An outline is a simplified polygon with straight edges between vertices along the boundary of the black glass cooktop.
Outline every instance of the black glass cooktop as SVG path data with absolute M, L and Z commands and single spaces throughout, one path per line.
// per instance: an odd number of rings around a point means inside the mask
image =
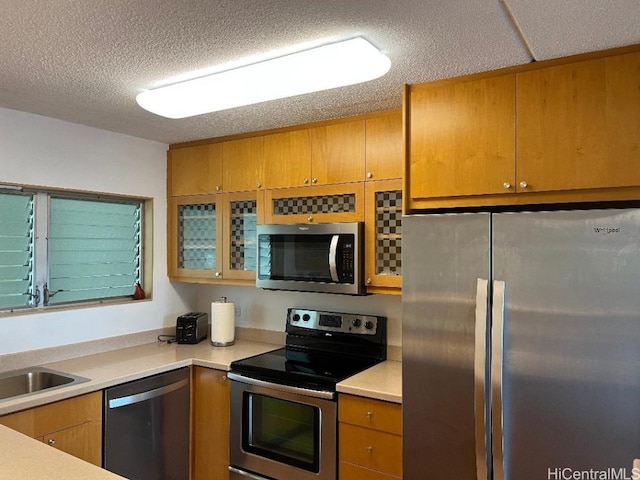
M 231 364 L 231 371 L 262 380 L 289 385 L 307 388 L 335 391 L 337 383 L 379 362 L 378 360 L 316 351 L 303 351 L 290 347 L 280 349 L 233 362 Z

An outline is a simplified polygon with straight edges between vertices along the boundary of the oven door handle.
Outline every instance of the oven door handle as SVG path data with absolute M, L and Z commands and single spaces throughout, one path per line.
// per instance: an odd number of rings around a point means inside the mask
M 317 398 L 332 400 L 335 398 L 335 392 L 330 391 L 309 389 L 305 388 L 279 384 L 261 380 L 229 372 L 227 376 L 230 380 L 234 380 L 246 384 L 268 388 L 275 390 L 296 394 Z
M 249 478 L 253 480 L 270 480 L 266 477 L 260 476 L 251 472 L 246 471 L 232 466 L 228 466 L 228 470 L 233 473 Z

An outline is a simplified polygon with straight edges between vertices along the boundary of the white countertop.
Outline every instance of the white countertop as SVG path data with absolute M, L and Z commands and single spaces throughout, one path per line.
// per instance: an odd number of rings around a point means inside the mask
M 185 366 L 194 365 L 228 371 L 231 363 L 235 360 L 267 352 L 282 347 L 275 344 L 239 340 L 231 347 L 213 347 L 207 340 L 195 345 L 182 345 L 157 342 L 110 351 L 42 365 L 48 368 L 88 378 L 88 382 L 17 398 L 0 400 L 0 415 L 6 414 L 69 398 Z M 88 479 L 114 479 L 122 478 L 0 425 L 0 479 L 45 479 L 57 480 Z M 399 403 L 401 402 L 401 363 L 396 361 L 385 361 L 338 384 L 337 391 Z
M 88 378 L 90 381 L 40 393 L 11 399 L 0 400 L 0 415 L 57 401 L 106 388 L 115 385 L 189 365 L 196 365 L 223 370 L 229 370 L 230 363 L 235 360 L 255 355 L 279 348 L 278 345 L 239 340 L 231 347 L 213 347 L 207 340 L 195 345 L 186 345 L 170 344 L 158 342 L 111 351 L 43 365 L 48 368 Z
M 397 361 L 384 361 L 337 384 L 337 391 L 340 393 L 346 393 L 397 403 L 402 403 L 402 363 Z

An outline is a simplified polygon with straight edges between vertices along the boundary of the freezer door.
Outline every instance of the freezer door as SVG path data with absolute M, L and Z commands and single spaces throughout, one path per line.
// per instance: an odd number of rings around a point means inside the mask
M 487 403 L 483 384 L 486 374 L 485 351 L 489 268 L 490 216 L 485 214 L 462 214 L 454 215 L 403 216 L 403 472 L 404 480 L 447 479 L 470 479 L 487 480 L 487 457 L 485 425 Z M 476 350 L 476 328 L 478 332 L 480 349 Z M 480 308 L 476 309 L 476 298 Z
M 590 478 L 632 478 L 632 462 L 640 453 L 640 210 L 591 210 L 499 214 L 494 216 L 494 278 L 505 283 L 501 400 L 503 417 L 493 417 L 502 426 L 502 439 L 498 435 L 493 439 L 504 447 L 504 476 L 497 466 L 495 480 L 536 480 L 552 478 L 587 478 L 582 472 L 595 472 Z

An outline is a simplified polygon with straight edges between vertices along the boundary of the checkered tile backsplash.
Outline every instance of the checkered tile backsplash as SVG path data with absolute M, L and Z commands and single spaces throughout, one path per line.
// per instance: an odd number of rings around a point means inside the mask
M 355 194 L 345 194 L 302 197 L 284 198 L 273 199 L 273 215 L 279 215 L 311 214 L 330 213 L 341 213 L 354 212 L 356 208 L 356 197 Z
M 377 192 L 375 197 L 376 209 L 376 260 L 375 267 L 377 275 L 402 275 L 401 250 L 402 228 L 402 191 L 397 191 Z
M 230 233 L 230 267 L 234 270 L 245 270 L 256 271 L 256 237 L 257 233 L 256 229 L 257 219 L 256 215 L 257 207 L 256 200 L 252 201 L 239 201 L 230 203 L 231 224 Z
M 178 264 L 179 268 L 192 269 L 216 269 L 216 250 L 215 246 L 216 234 L 216 204 L 195 204 L 179 206 L 179 228 L 178 237 L 179 249 Z

